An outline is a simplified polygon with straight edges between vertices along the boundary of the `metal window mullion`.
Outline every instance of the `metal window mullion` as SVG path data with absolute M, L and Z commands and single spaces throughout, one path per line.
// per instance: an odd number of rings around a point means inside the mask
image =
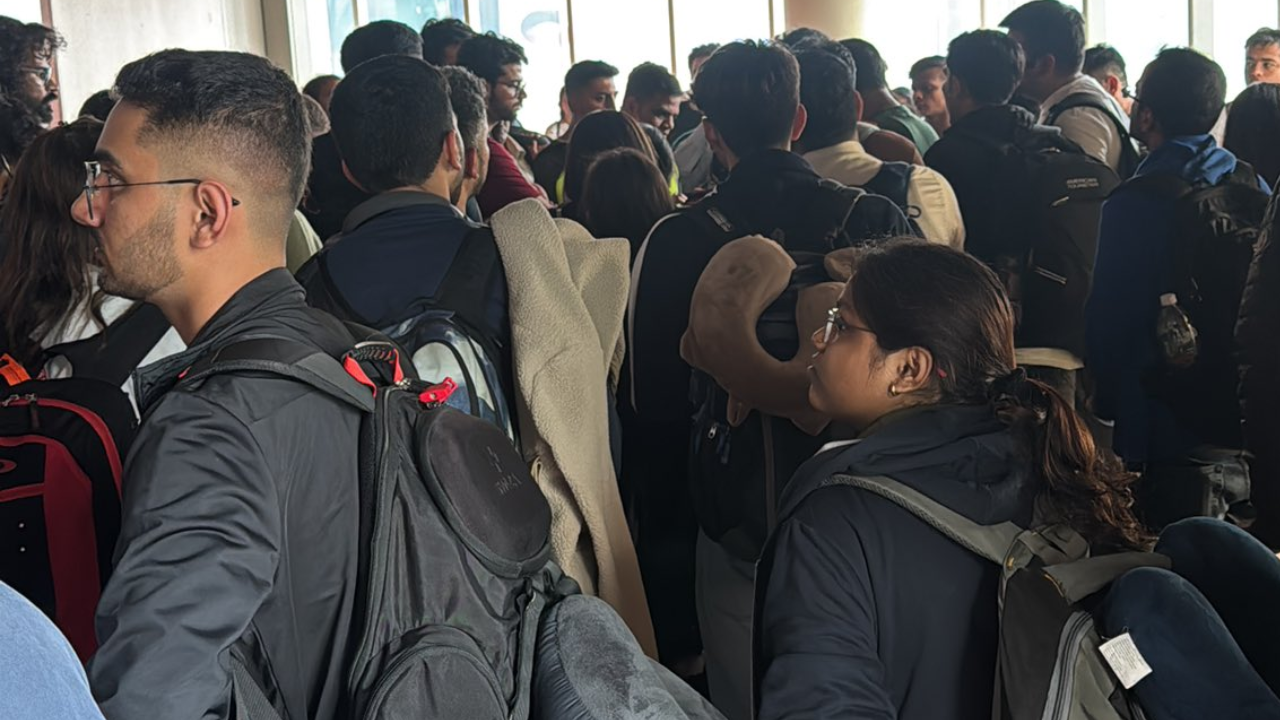
M 368 0 L 352 0 L 352 12 L 353 24 L 356 28 L 362 26 L 367 20 L 369 12 L 368 9 Z
M 678 75 L 678 56 L 676 46 L 675 0 L 668 0 L 667 4 L 669 28 L 670 58 L 670 69 L 673 75 Z

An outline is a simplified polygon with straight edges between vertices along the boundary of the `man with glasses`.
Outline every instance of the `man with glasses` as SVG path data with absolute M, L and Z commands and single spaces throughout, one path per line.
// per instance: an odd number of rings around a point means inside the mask
M 11 171 L 27 146 L 52 123 L 54 116 L 53 104 L 58 100 L 58 88 L 52 64 L 56 50 L 62 46 L 62 40 L 52 29 L 36 23 L 25 24 L 8 17 L 0 16 L 0 188 L 7 186 Z
M 521 167 L 512 151 L 523 152 L 518 144 L 510 139 L 508 132 L 527 96 L 523 78 L 523 67 L 527 60 L 522 47 L 515 42 L 492 33 L 485 33 L 466 40 L 458 51 L 458 63 L 488 83 L 488 105 L 490 162 L 486 181 L 477 198 L 482 214 L 486 219 L 495 212 L 512 203 L 527 198 L 537 198 L 550 208 L 550 204 L 544 191 L 534 184 L 532 171 Z
M 103 291 L 158 306 L 189 349 L 139 371 L 135 379 L 143 421 L 125 467 L 121 525 L 115 566 L 97 611 L 98 652 L 89 665 L 90 684 L 107 719 L 228 717 L 232 712 L 232 651 L 285 717 L 336 719 L 350 647 L 358 554 L 357 446 L 361 412 L 307 385 L 279 377 L 224 374 L 193 382 L 188 369 L 250 338 L 278 337 L 336 357 L 352 346 L 352 336 L 334 318 L 307 308 L 302 290 L 285 268 L 285 237 L 308 174 L 310 138 L 302 96 L 288 76 L 263 58 L 241 53 L 166 50 L 126 65 L 113 83 L 120 95 L 87 169 L 85 191 L 70 209 L 75 220 L 95 230 Z

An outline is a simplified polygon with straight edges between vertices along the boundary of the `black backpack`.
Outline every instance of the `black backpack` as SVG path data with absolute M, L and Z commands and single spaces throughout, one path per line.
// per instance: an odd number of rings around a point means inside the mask
M 689 476 L 699 523 L 707 536 L 741 559 L 755 561 L 776 521 L 776 505 L 784 487 L 796 469 L 828 440 L 825 434 L 813 437 L 786 420 L 755 412 L 736 428 L 727 419 L 728 395 L 709 374 L 694 369 L 691 378 L 691 401 L 696 409 L 692 421 Z M 883 239 L 914 234 L 901 211 L 890 199 L 824 179 L 805 208 L 796 208 L 793 217 L 804 218 L 799 227 L 789 229 L 746 228 L 735 223 L 713 197 L 687 211 L 703 230 L 705 241 L 721 248 L 730 241 L 757 232 L 771 237 L 785 249 L 797 265 L 786 292 L 764 312 L 756 328 L 762 347 L 777 359 L 789 359 L 795 356 L 801 342 L 794 315 L 799 290 L 830 279 L 823 265 L 826 255 L 836 249 L 872 244 Z
M 1055 134 L 1031 133 L 1016 143 L 998 144 L 978 136 L 971 137 L 1000 155 L 991 190 L 1000 211 L 989 226 L 992 237 L 969 237 L 976 253 L 997 272 L 1009 296 L 1015 313 L 1015 345 L 1020 348 L 1053 348 L 1065 350 L 1080 358 L 1085 356 L 1085 308 L 1091 289 L 1103 203 L 1121 181 L 1109 167 Z
M 1113 110 L 1090 93 L 1082 92 L 1073 94 L 1065 98 L 1049 110 L 1044 124 L 1054 126 L 1061 115 L 1066 111 L 1077 108 L 1090 108 L 1103 113 L 1115 127 L 1121 140 L 1121 152 L 1120 165 L 1116 174 L 1123 180 L 1132 178 L 1141 162 L 1142 158 L 1133 142 L 1130 133 L 1121 120 L 1114 114 Z
M 97 650 L 94 617 L 100 594 L 110 576 L 121 520 L 120 492 L 123 463 L 138 427 L 135 410 L 121 387 L 171 326 L 156 307 L 140 303 L 102 332 L 87 339 L 47 349 L 44 358 L 65 357 L 72 365 L 74 377 L 49 380 L 32 379 L 9 385 L 0 410 L 0 578 L 31 601 L 56 623 L 85 662 Z
M 888 198 L 903 211 L 914 236 L 925 238 L 919 223 L 922 209 L 909 203 L 910 182 L 915 169 L 914 165 L 904 162 L 885 162 L 875 176 L 861 187 L 865 191 Z
M 1214 186 L 1192 185 L 1174 174 L 1153 174 L 1134 179 L 1125 185 L 1176 200 L 1171 272 L 1161 292 L 1177 294 L 1178 302 L 1199 334 L 1199 349 L 1194 363 L 1188 368 L 1161 367 L 1146 378 L 1147 390 L 1169 408 L 1180 426 L 1202 443 L 1232 449 L 1242 448 L 1238 392 L 1239 368 L 1235 329 L 1254 250 L 1263 228 L 1270 196 L 1260 188 L 1257 174 L 1247 163 L 1238 162 L 1235 171 Z
M 448 400 L 451 406 L 492 423 L 502 429 L 513 442 L 518 438 L 514 415 L 512 370 L 510 348 L 503 346 L 499 329 L 494 327 L 488 318 L 488 304 L 496 286 L 504 281 L 504 273 L 492 231 L 486 227 L 476 227 L 468 233 L 434 295 L 407 309 L 401 316 L 405 319 L 391 326 L 375 328 L 407 351 L 408 358 L 421 377 L 449 377 L 458 386 Z M 308 303 L 345 321 L 368 326 L 372 324 L 353 310 L 333 283 L 328 266 L 328 254 L 322 252 L 299 272 L 298 279 L 306 289 Z
M 262 337 L 236 343 L 196 363 L 181 381 L 188 384 L 226 373 L 267 373 L 290 378 L 341 400 L 365 415 L 360 432 L 359 570 L 351 632 L 354 641 L 340 716 L 352 720 L 558 720 L 564 717 L 640 720 L 651 703 L 686 709 L 687 714 L 662 715 L 680 720 L 716 720 L 718 716 L 700 707 L 675 679 L 648 663 L 624 624 L 602 600 L 580 596 L 576 583 L 562 574 L 549 555 L 550 508 L 516 448 L 497 426 L 445 405 L 450 385 L 425 383 L 402 372 L 396 346 L 377 339 L 359 343 L 338 362 L 307 344 Z M 248 637 L 231 650 L 232 700 L 238 720 L 278 720 L 281 712 L 271 699 L 270 668 L 263 668 Z M 595 652 L 589 665 L 562 655 L 586 647 Z M 606 710 L 592 710 L 603 686 L 616 703 Z

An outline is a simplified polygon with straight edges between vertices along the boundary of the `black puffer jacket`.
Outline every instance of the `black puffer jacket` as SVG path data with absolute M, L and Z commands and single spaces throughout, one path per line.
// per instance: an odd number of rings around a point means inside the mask
M 1280 547 L 1280 246 L 1280 199 L 1279 195 L 1272 199 L 1263 234 L 1255 251 L 1255 256 L 1243 298 L 1237 336 L 1240 353 L 1242 414 L 1246 448 L 1254 454 L 1251 464 L 1252 496 L 1259 518 L 1253 529 L 1256 535 L 1273 548 Z
M 101 598 L 96 629 L 102 646 L 89 667 L 92 688 L 108 720 L 147 718 L 213 719 L 230 717 L 229 648 L 245 639 L 248 663 L 284 701 L 288 717 L 327 720 L 337 717 L 337 703 L 344 687 L 357 568 L 359 411 L 296 381 L 274 376 L 216 375 L 198 384 L 174 388 L 184 370 L 206 355 L 243 339 L 267 336 L 299 341 L 336 356 L 352 345 L 351 337 L 335 319 L 306 306 L 302 289 L 283 268 L 264 274 L 237 292 L 204 327 L 185 352 L 138 371 L 139 405 L 145 417 L 123 475 L 123 516 L 114 572 Z
M 936 407 L 903 411 L 885 419 L 862 440 L 820 453 L 801 468 L 784 493 L 782 523 L 771 539 L 757 570 L 756 644 L 756 694 L 760 720 L 938 720 L 983 720 L 990 718 L 998 635 L 997 597 L 1000 567 L 966 550 L 902 508 L 872 493 L 846 486 L 816 489 L 823 480 L 836 473 L 889 476 L 979 523 L 1029 522 L 1036 486 L 1009 430 L 985 407 Z

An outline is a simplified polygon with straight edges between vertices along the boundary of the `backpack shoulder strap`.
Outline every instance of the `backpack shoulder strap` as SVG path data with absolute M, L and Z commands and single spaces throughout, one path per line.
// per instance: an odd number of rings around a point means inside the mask
M 875 176 L 863 186 L 865 190 L 888 198 L 900 207 L 905 209 L 908 205 L 908 197 L 911 179 L 913 175 L 915 166 L 905 162 L 885 162 Z
M 1051 108 L 1046 117 L 1045 125 L 1055 125 L 1062 114 L 1069 110 L 1083 108 L 1098 110 L 1107 115 L 1120 131 L 1123 137 L 1128 138 L 1129 134 L 1121 122 L 1114 114 L 1111 108 L 1091 94 L 1086 92 L 1079 92 L 1068 96 Z
M 970 551 L 997 564 L 1003 565 L 1010 550 L 1024 530 L 1011 521 L 989 526 L 979 524 L 942 505 L 916 490 L 890 478 L 881 476 L 866 477 L 843 474 L 835 474 L 824 480 L 818 488 L 841 485 L 859 488 L 877 495 L 903 508 Z
M 723 245 L 725 241 L 735 239 L 743 235 L 735 221 L 722 209 L 713 194 L 704 199 L 689 209 L 685 213 L 707 236 L 720 240 L 719 245 Z
M 44 361 L 61 356 L 71 364 L 75 376 L 101 380 L 115 386 L 123 385 L 142 361 L 172 326 L 156 306 L 146 303 L 138 303 L 101 332 L 85 339 L 48 348 L 44 353 Z
M 814 196 L 807 209 L 808 220 L 806 234 L 811 236 L 824 238 L 827 250 L 838 248 L 837 241 L 844 232 L 857 206 L 869 193 L 863 189 L 844 185 L 823 177 L 818 183 L 818 191 Z
M 435 294 L 435 303 L 455 312 L 474 326 L 482 328 L 488 327 L 486 310 L 493 291 L 493 284 L 502 272 L 499 255 L 493 231 L 488 226 L 480 226 L 468 231 Z
M 179 386 L 192 384 L 215 375 L 226 374 L 259 373 L 271 374 L 299 381 L 366 412 L 374 410 L 373 393 L 350 373 L 335 359 L 310 345 L 277 337 L 259 337 L 239 341 L 206 355 L 189 368 L 182 376 Z

